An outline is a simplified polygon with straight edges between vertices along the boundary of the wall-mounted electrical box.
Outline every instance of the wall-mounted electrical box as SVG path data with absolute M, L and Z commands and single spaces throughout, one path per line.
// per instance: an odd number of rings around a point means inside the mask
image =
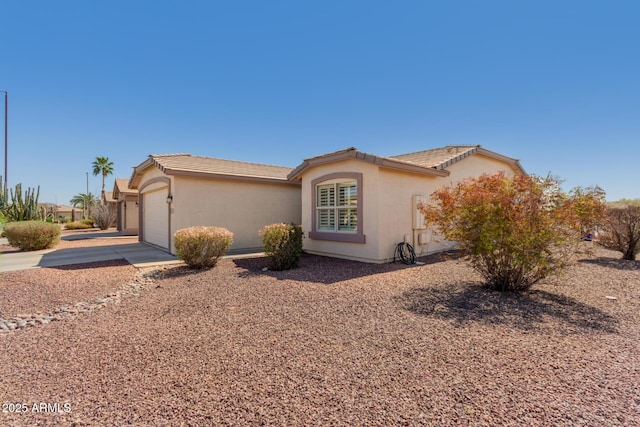
M 423 196 L 419 195 L 412 195 L 412 204 L 413 226 L 413 230 L 419 230 L 426 229 L 424 216 L 418 208 L 419 204 L 424 203 L 422 204 L 427 204 L 427 198 Z

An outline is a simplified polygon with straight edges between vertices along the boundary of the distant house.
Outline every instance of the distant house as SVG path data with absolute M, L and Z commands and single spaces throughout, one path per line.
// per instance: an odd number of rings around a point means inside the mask
M 112 193 L 112 197 L 115 202 L 116 216 L 116 229 L 126 235 L 138 235 L 139 214 L 138 205 L 138 191 L 128 187 L 129 179 L 125 178 L 116 178 L 114 184 L 114 188 Z
M 83 214 L 83 210 L 69 206 L 61 205 L 57 205 L 54 209 L 54 216 L 56 220 L 64 220 L 68 218 L 72 221 L 75 221 L 81 219 Z
M 180 154 L 151 155 L 135 168 L 129 181 L 129 188 L 139 191 L 139 240 L 163 248 L 175 254 L 173 235 L 178 229 L 200 225 L 224 227 L 235 234 L 230 253 L 262 250 L 262 244 L 258 232 L 263 226 L 277 222 L 300 223 L 300 183 L 288 180 L 287 175 L 293 169 L 284 167 Z
M 452 243 L 444 241 L 427 229 L 417 207 L 420 202 L 428 202 L 430 194 L 441 187 L 454 184 L 466 178 L 502 172 L 510 176 L 526 173 L 518 160 L 475 146 L 451 146 L 388 157 L 369 154 L 351 148 L 306 159 L 296 169 L 182 154 L 154 155 L 135 167 L 128 187 L 139 191 L 139 240 L 161 247 L 175 254 L 172 235 L 179 229 L 196 225 L 224 226 L 235 234 L 231 252 L 260 250 L 262 245 L 257 232 L 265 225 L 277 222 L 302 224 L 304 235 L 304 250 L 310 253 L 376 263 L 392 260 L 398 242 L 410 242 L 420 256 L 451 247 Z

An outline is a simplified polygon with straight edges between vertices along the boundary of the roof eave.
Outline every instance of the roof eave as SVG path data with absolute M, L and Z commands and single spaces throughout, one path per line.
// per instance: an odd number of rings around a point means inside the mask
M 515 170 L 520 172 L 523 175 L 527 175 L 527 173 L 520 163 L 519 159 L 515 159 L 483 148 L 479 146 L 478 147 L 476 152 L 484 156 L 510 164 Z
M 304 160 L 302 164 L 297 167 L 287 176 L 289 180 L 296 181 L 301 180 L 303 173 L 311 167 L 327 164 L 350 159 L 355 159 L 360 160 L 377 165 L 381 167 L 413 173 L 431 176 L 444 177 L 450 174 L 448 171 L 429 168 L 392 159 L 385 157 L 381 157 L 358 151 L 353 147 L 348 149 Z
M 200 178 L 216 179 L 231 180 L 235 181 L 271 183 L 277 184 L 300 185 L 300 182 L 293 182 L 285 178 L 268 177 L 262 176 L 240 175 L 217 173 L 201 172 L 178 170 L 166 168 L 162 171 L 167 175 L 195 177 Z

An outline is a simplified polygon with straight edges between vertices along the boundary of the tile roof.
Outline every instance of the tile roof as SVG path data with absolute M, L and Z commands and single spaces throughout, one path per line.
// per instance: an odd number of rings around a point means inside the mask
M 450 172 L 446 169 L 451 165 L 471 155 L 478 154 L 506 162 L 523 174 L 527 174 L 517 160 L 485 149 L 478 145 L 457 145 L 443 147 L 400 155 L 390 156 L 378 156 L 362 152 L 353 147 L 306 159 L 289 174 L 289 179 L 296 180 L 301 179 L 302 173 L 309 167 L 347 159 L 357 159 L 370 162 L 383 167 L 404 170 L 415 173 L 427 174 L 437 176 L 445 176 Z
M 262 164 L 198 156 L 193 156 L 189 154 L 161 154 L 150 156 L 163 172 L 178 172 L 197 173 L 249 177 L 279 179 L 286 180 L 286 176 L 292 169 L 287 167 Z
M 390 158 L 414 164 L 425 167 L 437 169 L 444 169 L 448 166 L 478 151 L 479 145 L 461 145 L 459 146 L 449 146 L 432 149 L 400 155 L 390 156 Z
M 109 191 L 105 191 L 104 194 L 104 201 L 110 203 L 117 202 L 117 201 L 113 196 L 113 192 Z
M 127 178 L 116 178 L 115 181 L 114 193 L 114 197 L 118 195 L 115 193 L 124 194 L 134 194 L 138 193 L 138 190 L 129 188 L 129 179 Z

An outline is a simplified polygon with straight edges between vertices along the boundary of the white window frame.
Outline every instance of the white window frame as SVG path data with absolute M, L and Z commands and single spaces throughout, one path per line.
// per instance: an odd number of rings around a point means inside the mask
M 365 237 L 363 233 L 362 210 L 362 173 L 344 172 L 326 175 L 313 180 L 311 184 L 312 198 L 312 230 L 309 234 L 310 238 L 321 240 L 328 240 L 359 243 L 365 243 Z M 345 189 L 349 193 L 341 205 L 340 201 L 340 188 Z M 323 187 L 328 189 L 325 200 L 320 200 L 320 191 Z M 322 221 L 323 212 L 327 213 L 327 221 Z M 348 220 L 342 222 L 343 226 L 341 226 L 341 218 Z

